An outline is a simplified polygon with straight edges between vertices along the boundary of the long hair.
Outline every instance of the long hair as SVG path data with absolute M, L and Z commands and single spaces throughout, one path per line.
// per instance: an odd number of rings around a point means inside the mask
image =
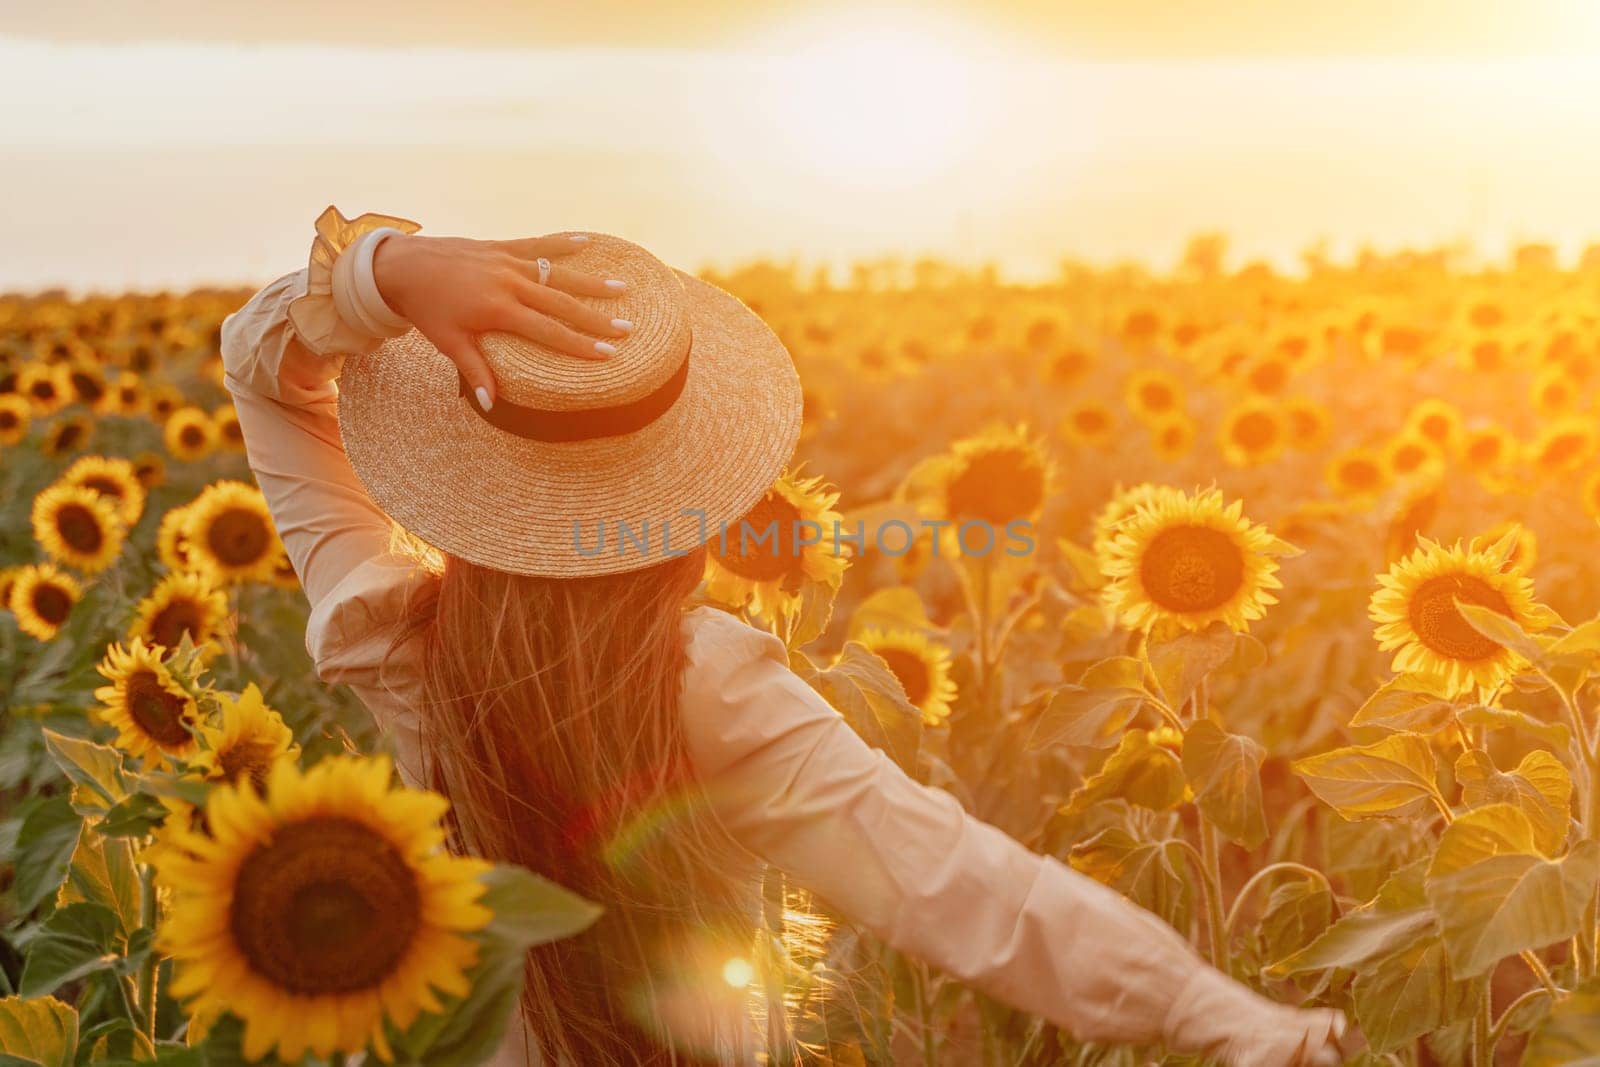
M 748 1008 L 745 996 L 720 979 L 724 960 L 748 953 L 755 928 L 749 909 L 749 859 L 720 827 L 690 769 L 678 704 L 685 654 L 683 606 L 703 571 L 703 552 L 630 573 L 562 580 L 508 574 L 447 557 L 436 597 L 414 609 L 407 632 L 422 639 L 423 749 L 431 785 L 449 798 L 455 847 L 491 860 L 521 865 L 604 906 L 604 915 L 584 934 L 534 949 L 528 956 L 522 1012 L 544 1063 L 583 1066 L 713 1060 Z

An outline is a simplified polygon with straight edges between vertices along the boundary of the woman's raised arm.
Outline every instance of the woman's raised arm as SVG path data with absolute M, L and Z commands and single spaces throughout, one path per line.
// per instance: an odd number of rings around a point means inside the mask
M 684 711 L 692 759 L 725 824 L 735 838 L 883 940 L 1018 1008 L 1040 1015 L 1085 1042 L 1156 1043 L 1238 1067 L 1278 1067 L 1339 1062 L 1335 1043 L 1343 1021 L 1333 1010 L 1296 1010 L 1270 1002 L 1207 965 L 1171 927 L 1110 889 L 1048 857 L 1035 854 L 996 828 L 966 814 L 952 795 L 915 783 L 883 754 L 868 747 L 834 710 L 788 669 L 782 643 L 730 617 L 699 611 L 691 627 Z

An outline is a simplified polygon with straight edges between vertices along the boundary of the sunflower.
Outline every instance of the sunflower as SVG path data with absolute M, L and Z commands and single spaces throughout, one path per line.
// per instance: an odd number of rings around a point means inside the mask
M 235 452 L 244 452 L 245 444 L 242 429 L 235 409 L 232 404 L 224 404 L 217 407 L 212 413 L 211 417 L 221 447 L 225 450 Z
M 1133 517 L 1140 509 L 1152 506 L 1165 495 L 1181 496 L 1178 490 L 1165 486 L 1160 486 L 1146 482 L 1125 489 L 1118 487 L 1097 514 L 1093 522 L 1092 545 L 1097 557 L 1104 558 L 1112 542 L 1125 522 Z
M 1492 373 L 1503 369 L 1508 363 L 1512 347 L 1504 338 L 1496 334 L 1485 334 L 1469 339 L 1463 347 L 1461 359 L 1466 369 L 1479 373 Z
M 1498 425 L 1489 425 L 1467 432 L 1462 451 L 1463 464 L 1477 475 L 1498 475 L 1517 452 L 1517 442 L 1511 433 Z
M 140 453 L 133 458 L 132 463 L 135 476 L 139 482 L 147 491 L 157 487 L 165 482 L 166 472 L 165 461 L 159 454 L 149 451 Z
M 209 576 L 198 572 L 179 571 L 163 577 L 149 595 L 139 601 L 135 608 L 135 619 L 129 631 L 130 635 L 169 652 L 178 648 L 186 633 L 194 646 L 212 653 L 220 649 L 219 638 L 223 635 L 230 617 L 226 594 L 213 585 Z
M 1196 434 L 1196 425 L 1193 419 L 1181 413 L 1153 424 L 1150 431 L 1151 447 L 1158 458 L 1170 463 L 1185 456 L 1192 450 Z
M 1330 431 L 1330 419 L 1325 407 L 1306 397 L 1296 397 L 1287 401 L 1283 408 L 1288 424 L 1290 445 L 1297 450 L 1310 451 L 1318 449 L 1325 443 Z
M 40 453 L 53 458 L 62 456 L 88 447 L 93 435 L 93 424 L 88 417 L 79 415 L 57 419 L 46 432 L 39 446 Z
M 60 481 L 65 484 L 86 487 L 113 504 L 122 523 L 130 528 L 137 524 L 144 507 L 146 490 L 139 480 L 133 464 L 128 460 L 120 457 L 86 456 L 75 461 L 62 476 Z
M 199 408 L 185 407 L 173 412 L 165 421 L 163 428 L 163 440 L 166 448 L 175 458 L 185 461 L 196 461 L 210 454 L 218 443 L 218 430 L 212 418 Z
M 1555 421 L 1542 432 L 1537 440 L 1528 447 L 1527 454 L 1529 461 L 1540 471 L 1549 475 L 1557 476 L 1571 473 L 1585 466 L 1593 459 L 1600 444 L 1600 436 L 1592 420 L 1581 416 L 1569 416 Z
M 1544 367 L 1536 377 L 1531 389 L 1531 396 L 1535 408 L 1543 417 L 1555 417 L 1568 411 L 1576 404 L 1579 388 L 1563 366 Z
M 977 521 L 998 529 L 1014 521 L 1027 521 L 1037 517 L 1048 497 L 1052 473 L 1050 461 L 1039 443 L 1023 427 L 995 426 L 976 436 L 957 441 L 948 453 L 939 457 L 924 470 L 937 492 L 939 514 L 957 523 Z
M 8 604 L 21 630 L 41 641 L 49 641 L 55 636 L 82 595 L 82 588 L 72 576 L 59 570 L 51 563 L 25 565 L 17 569 L 12 580 Z
M 1368 449 L 1352 448 L 1338 455 L 1328 464 L 1326 475 L 1329 484 L 1339 495 L 1354 497 L 1371 497 L 1383 491 L 1389 484 L 1388 468 L 1382 456 Z
M 1095 357 L 1086 347 L 1075 344 L 1069 344 L 1058 352 L 1049 362 L 1048 377 L 1052 382 L 1062 385 L 1072 385 L 1081 380 L 1095 364 Z
M 446 853 L 440 821 L 449 804 L 435 793 L 391 787 L 389 761 L 336 757 L 303 772 L 289 759 L 273 766 L 264 796 L 243 783 L 213 789 L 206 807 L 207 834 L 179 829 L 159 861 L 158 878 L 173 894 L 156 942 L 176 962 L 171 991 L 198 1015 L 232 1014 L 242 1020 L 244 1057 L 259 1059 L 275 1048 L 280 1059 L 295 1063 L 309 1050 L 321 1059 L 371 1046 L 381 1059 L 392 1059 L 384 1024 L 407 1031 L 421 1013 L 443 1010 L 436 992 L 462 997 L 471 991 L 465 974 L 477 959 L 477 943 L 466 935 L 488 924 L 493 914 L 480 903 L 487 863 Z
M 248 782 L 259 792 L 265 792 L 272 768 L 281 760 L 295 761 L 299 752 L 292 733 L 277 711 L 265 705 L 258 687 L 252 683 L 236 698 L 223 694 L 217 695 L 218 709 L 215 721 L 199 726 L 199 750 L 187 764 L 210 781 Z
M 1163 621 L 1196 631 L 1218 621 L 1240 632 L 1277 600 L 1270 591 L 1279 587 L 1277 557 L 1295 554 L 1298 550 L 1242 516 L 1242 502 L 1225 505 L 1221 492 L 1213 489 L 1193 494 L 1166 492 L 1139 506 L 1120 526 L 1101 554 L 1101 570 L 1109 579 L 1105 592 L 1107 604 L 1128 627 L 1145 632 Z
M 1442 483 L 1435 479 L 1409 495 L 1398 512 L 1391 518 L 1386 535 L 1386 560 L 1391 563 L 1409 554 L 1417 545 L 1418 537 L 1425 534 L 1436 520 L 1443 498 Z
M 1274 403 L 1259 399 L 1247 399 L 1234 407 L 1225 415 L 1219 437 L 1219 445 L 1225 459 L 1234 466 L 1254 466 L 1270 461 L 1283 451 L 1288 437 L 1288 429 L 1282 409 Z
M 171 508 L 162 518 L 157 532 L 157 551 L 162 563 L 168 570 L 176 572 L 193 569 L 197 564 L 192 557 L 185 531 L 188 522 L 190 505 Z
M 0 394 L 0 445 L 13 445 L 23 440 L 27 435 L 31 422 L 31 407 L 25 398 L 17 394 Z
M 178 683 L 161 659 L 161 650 L 135 637 L 126 645 L 112 644 L 97 670 L 113 684 L 95 689 L 94 697 L 102 703 L 97 715 L 119 732 L 115 743 L 128 754 L 155 766 L 163 766 L 170 757 L 186 757 L 195 749 L 194 729 L 200 718 L 195 698 Z
M 1183 412 L 1183 386 L 1175 376 L 1160 370 L 1150 369 L 1136 372 L 1128 378 L 1124 388 L 1125 403 L 1130 411 L 1142 421 L 1151 422 L 1163 420 Z
M 1533 600 L 1531 579 L 1519 571 L 1505 569 L 1514 545 L 1509 538 L 1476 550 L 1463 549 L 1459 543 L 1450 548 L 1420 537 L 1418 550 L 1379 576 L 1379 587 L 1371 599 L 1369 617 L 1377 624 L 1375 634 L 1382 651 L 1396 650 L 1392 670 L 1435 678 L 1446 698 L 1466 696 L 1476 689 L 1485 695 L 1507 682 L 1522 665 L 1518 654 L 1474 630 L 1456 606 L 1462 602 L 1496 611 L 1529 632 L 1545 629 L 1555 619 Z
M 107 388 L 104 375 L 100 368 L 87 360 L 77 360 L 67 365 L 67 377 L 74 399 L 99 413 L 105 413 L 107 405 Z
M 1384 447 L 1384 462 L 1390 476 L 1396 479 L 1404 479 L 1435 476 L 1442 470 L 1444 459 L 1438 443 L 1414 431 L 1403 431 Z
M 65 365 L 32 362 L 22 366 L 18 372 L 16 387 L 16 393 L 25 398 L 36 416 L 47 416 L 55 413 L 70 403 L 72 398 L 71 383 Z
M 170 383 L 162 383 L 149 391 L 147 398 L 151 420 L 164 425 L 174 413 L 184 406 L 185 400 L 182 391 Z
M 232 584 L 270 579 L 281 550 L 264 498 L 258 489 L 238 481 L 220 481 L 209 486 L 184 509 L 186 515 L 183 531 L 191 566 L 210 571 L 221 583 Z
M 131 416 L 143 413 L 148 400 L 146 389 L 142 379 L 136 374 L 130 371 L 123 371 L 109 387 L 109 395 L 114 403 L 116 412 L 123 415 Z
M 1258 360 L 1249 366 L 1244 375 L 1244 383 L 1252 392 L 1266 396 L 1274 396 L 1280 394 L 1289 384 L 1291 368 L 1288 360 L 1278 355 L 1269 355 Z
M 9 611 L 11 595 L 17 579 L 23 568 L 19 566 L 0 568 L 0 611 Z
M 949 715 L 958 689 L 951 677 L 951 652 L 947 647 L 930 641 L 922 631 L 898 628 L 888 630 L 872 627 L 863 631 L 857 640 L 883 660 L 900 683 L 909 702 L 918 708 L 926 726 L 939 726 Z
M 1448 402 L 1438 398 L 1427 398 L 1414 407 L 1407 420 L 1407 427 L 1435 444 L 1445 454 L 1454 454 L 1460 443 L 1463 430 L 1463 424 L 1460 412 Z
M 1103 450 L 1115 438 L 1116 422 L 1111 410 L 1104 405 L 1094 401 L 1088 401 L 1071 408 L 1058 425 L 1059 434 L 1070 442 Z
M 793 610 L 806 583 L 815 581 L 837 591 L 848 562 L 833 536 L 843 517 L 834 508 L 839 494 L 824 485 L 820 477 L 805 479 L 785 473 L 739 522 L 712 536 L 707 545 L 707 594 L 715 601 L 734 608 L 750 607 L 755 613 L 772 618 Z
M 34 536 L 53 560 L 89 574 L 99 573 L 115 561 L 123 546 L 126 531 L 113 504 L 85 486 L 58 483 L 39 493 L 32 504 L 31 519 Z

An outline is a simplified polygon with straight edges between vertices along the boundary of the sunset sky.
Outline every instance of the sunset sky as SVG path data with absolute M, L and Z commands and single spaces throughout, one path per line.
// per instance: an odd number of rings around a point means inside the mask
M 1552 239 L 1571 252 L 1600 233 L 1600 3 L 1037 3 L 807 4 L 720 0 L 703 4 L 319 3 L 127 5 L 64 1 L 6 8 L 1 26 L 0 289 L 141 287 L 263 280 L 303 263 L 312 219 L 325 204 L 411 216 L 432 232 L 501 237 L 579 227 L 625 234 L 682 265 L 728 264 L 760 254 L 833 262 L 886 252 L 997 260 L 1019 277 L 1049 271 L 1061 255 L 1170 261 L 1192 232 L 1224 228 L 1241 251 L 1291 261 L 1298 248 L 1325 236 L 1335 250 L 1470 238 L 1491 254 L 1522 238 Z

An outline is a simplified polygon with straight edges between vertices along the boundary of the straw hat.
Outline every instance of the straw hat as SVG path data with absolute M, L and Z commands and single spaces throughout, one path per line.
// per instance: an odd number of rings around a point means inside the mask
M 400 525 L 436 548 L 485 567 L 521 574 L 571 577 L 632 571 L 689 551 L 739 522 L 778 477 L 798 440 L 802 394 L 790 357 L 774 333 L 734 296 L 673 269 L 632 243 L 596 233 L 582 250 L 562 259 L 563 266 L 628 283 L 626 293 L 614 299 L 577 297 L 635 325 L 608 361 L 581 360 L 512 334 L 490 333 L 479 341 L 498 383 L 492 410 L 481 412 L 450 361 L 415 329 L 345 362 L 340 379 L 339 421 L 347 455 L 374 501 Z

